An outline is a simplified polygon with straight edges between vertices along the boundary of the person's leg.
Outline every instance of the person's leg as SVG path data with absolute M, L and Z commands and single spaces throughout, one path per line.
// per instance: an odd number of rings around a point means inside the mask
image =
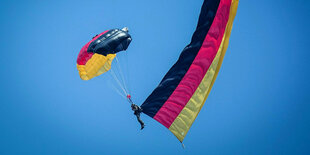
M 137 117 L 137 119 L 141 126 L 141 131 L 143 129 L 145 125 L 144 126 L 144 122 L 140 119 L 140 114 L 136 115 Z

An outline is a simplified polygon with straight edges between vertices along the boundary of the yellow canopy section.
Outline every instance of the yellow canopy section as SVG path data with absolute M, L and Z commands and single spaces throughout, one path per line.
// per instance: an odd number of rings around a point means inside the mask
M 114 58 L 115 58 L 116 54 L 109 54 L 106 56 L 99 54 L 95 53 L 87 62 L 85 65 L 78 65 L 77 63 L 77 68 L 79 72 L 79 74 L 82 80 L 89 80 L 106 72 L 111 69 L 111 65 Z

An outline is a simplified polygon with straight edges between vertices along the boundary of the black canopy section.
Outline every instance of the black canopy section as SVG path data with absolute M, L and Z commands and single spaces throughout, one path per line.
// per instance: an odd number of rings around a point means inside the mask
M 128 29 L 112 29 L 105 33 L 95 40 L 90 44 L 87 50 L 87 52 L 97 53 L 105 56 L 108 54 L 114 54 L 118 52 L 123 51 L 127 49 L 132 40 L 132 39 L 127 30 Z

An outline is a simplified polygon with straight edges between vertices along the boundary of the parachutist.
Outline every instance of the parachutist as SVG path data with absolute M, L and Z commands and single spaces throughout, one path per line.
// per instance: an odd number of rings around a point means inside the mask
M 139 107 L 139 106 L 132 103 L 131 106 L 132 110 L 134 111 L 134 115 L 136 115 L 137 119 L 141 126 L 141 131 L 143 129 L 145 125 L 144 126 L 144 122 L 140 119 L 140 114 L 142 111 L 141 107 Z

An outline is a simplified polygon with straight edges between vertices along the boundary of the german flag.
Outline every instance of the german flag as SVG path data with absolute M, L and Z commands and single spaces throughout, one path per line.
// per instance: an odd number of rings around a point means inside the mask
M 185 47 L 176 63 L 172 67 L 164 77 L 160 83 L 141 106 L 143 113 L 144 113 L 153 118 L 166 127 L 182 142 L 188 131 L 205 102 L 217 76 L 227 48 L 234 18 L 236 14 L 238 4 L 238 0 L 205 0 L 202 6 L 201 11 L 196 29 L 192 37 L 190 44 Z

